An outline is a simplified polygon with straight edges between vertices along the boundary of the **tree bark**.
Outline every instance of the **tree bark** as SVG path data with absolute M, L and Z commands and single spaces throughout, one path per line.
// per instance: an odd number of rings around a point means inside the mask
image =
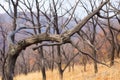
M 87 58 L 86 57 L 88 56 L 83 55 L 82 58 L 84 69 L 85 73 L 86 72 L 86 68 L 87 62 Z
M 61 61 L 63 61 L 61 59 L 62 55 L 61 57 L 60 45 L 58 45 L 57 48 L 57 54 L 58 62 L 57 62 L 59 74 L 59 80 L 63 80 L 63 74 L 62 65 Z
M 43 47 L 41 47 L 37 50 L 39 50 L 39 53 L 41 62 L 41 66 L 42 76 L 42 80 L 46 80 L 46 76 L 45 63 L 43 51 Z
M 51 57 L 52 57 L 51 66 L 50 64 L 51 68 L 50 66 L 51 70 L 53 71 L 54 67 L 54 46 L 52 46 L 52 50 Z
M 97 63 L 98 62 L 94 61 L 94 72 L 97 73 L 98 71 Z M 95 51 L 94 49 L 93 54 L 93 56 L 96 60 L 97 58 L 96 49 Z
M 4 68 L 4 73 L 2 79 L 3 80 L 13 80 L 14 73 L 15 63 L 17 58 L 19 54 L 16 54 L 15 47 L 12 45 L 10 45 L 8 56 L 6 60 L 6 62 Z
M 113 66 L 114 65 L 114 61 L 115 51 L 114 45 L 112 45 L 111 59 L 110 66 Z

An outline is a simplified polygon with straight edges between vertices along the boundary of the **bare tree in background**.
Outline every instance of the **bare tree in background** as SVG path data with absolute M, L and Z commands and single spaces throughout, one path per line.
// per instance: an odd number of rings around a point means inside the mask
M 1 69 L 2 75 L 3 75 L 5 71 L 4 70 L 6 57 L 6 52 L 7 48 L 6 50 L 7 44 L 7 30 L 3 27 L 1 25 L 0 29 L 1 37 L 2 37 L 0 41 L 1 41 L 2 44 L 0 45 L 2 45 L 0 51 L 0 64 L 2 65 L 1 67 L 2 71 Z
M 42 33 L 42 29 L 41 31 L 42 28 L 40 19 L 41 19 L 40 15 L 42 15 L 40 13 L 41 9 L 40 11 L 41 7 L 42 6 L 45 4 L 40 5 L 40 4 L 42 1 L 35 0 L 35 1 L 32 0 L 32 2 L 28 0 L 26 1 L 24 0 L 19 2 L 22 4 L 29 10 L 30 14 L 31 15 L 27 15 L 25 11 L 23 11 L 23 15 L 27 18 L 22 17 L 20 18 L 24 18 L 27 22 L 28 20 L 32 26 L 33 26 L 34 34 L 36 35 Z M 42 72 L 42 76 L 43 78 L 41 79 L 46 80 L 46 75 L 45 71 L 46 73 L 45 68 L 45 64 L 43 63 L 45 63 L 44 59 L 45 61 L 44 57 L 43 48 L 42 47 L 38 48 L 38 51 L 39 53 L 41 66 L 40 67 Z M 33 8 L 36 7 L 36 13 L 34 13 Z M 38 29 L 34 28 L 34 27 L 38 27 Z M 23 10 L 22 7 L 21 9 Z M 34 5 L 35 3 L 35 7 Z M 36 45 L 38 45 L 37 43 Z
M 114 29 L 115 25 L 110 24 L 112 23 L 112 19 L 114 19 L 115 22 L 115 19 L 114 18 L 116 17 L 118 21 L 119 24 L 119 18 L 117 17 L 119 13 L 119 10 L 115 7 L 119 7 L 120 5 L 119 4 L 117 5 L 118 4 L 114 5 L 114 3 L 112 4 L 113 3 L 108 3 L 110 4 L 106 5 L 105 10 L 103 10 L 103 11 L 105 15 L 106 16 L 104 16 L 99 13 L 98 16 L 103 19 L 104 19 L 108 20 L 106 22 L 108 23 L 104 24 L 104 25 L 108 27 L 108 32 L 105 32 L 105 34 L 108 40 L 111 45 L 111 47 L 110 51 L 111 49 L 110 54 L 110 61 L 111 59 L 110 65 L 111 67 L 114 63 L 115 53 L 116 50 L 118 55 L 119 53 L 119 48 L 117 44 L 115 43 L 119 42 L 117 40 L 117 33 L 116 35 L 115 31 L 119 31 L 115 28 Z M 110 8 L 111 6 L 112 8 L 113 9 Z M 109 33 L 109 37 L 108 35 Z
M 18 24 L 17 25 L 18 14 L 17 16 L 18 11 L 17 10 L 19 5 L 20 8 L 20 5 L 18 3 L 22 0 L 15 0 L 17 1 L 10 0 L 12 4 L 13 8 L 13 15 L 10 15 L 8 11 L 5 12 L 7 13 L 12 17 L 13 23 L 12 32 L 9 36 L 8 39 L 9 37 L 9 49 L 7 54 L 6 63 L 5 63 L 3 79 L 1 80 L 13 80 L 14 72 L 15 65 L 17 57 L 19 56 L 20 52 L 29 46 L 33 44 L 41 43 L 41 45 L 57 45 L 57 49 L 58 63 L 57 62 L 59 72 L 61 76 L 60 76 L 61 78 L 60 79 L 62 80 L 63 74 L 63 72 L 61 62 L 61 56 L 60 45 L 63 44 L 68 43 L 72 44 L 75 48 L 77 48 L 79 52 L 83 54 L 88 56 L 97 62 L 101 64 L 106 65 L 106 64 L 100 62 L 92 56 L 85 52 L 81 51 L 80 47 L 73 42 L 71 37 L 76 33 L 78 33 L 91 18 L 97 14 L 98 14 L 98 13 L 102 8 L 105 5 L 110 1 L 108 0 L 106 0 L 100 4 L 99 5 L 96 9 L 93 10 L 90 14 L 85 17 L 80 21 L 79 20 L 78 24 L 72 26 L 72 28 L 65 30 L 61 33 L 60 33 L 57 20 L 58 18 L 58 17 L 55 6 L 56 2 L 55 4 L 54 0 L 53 1 L 53 9 L 52 7 L 53 11 L 52 10 L 53 14 L 53 18 L 54 16 L 53 22 L 54 26 L 52 27 L 54 28 L 56 32 L 54 33 L 48 33 L 49 25 L 48 28 L 44 31 L 46 32 L 38 32 L 38 34 L 31 35 L 30 37 L 20 40 L 17 42 L 15 42 L 15 34 L 22 29 L 28 29 L 28 27 L 19 27 L 18 29 L 16 28 Z M 72 13 L 69 19 L 64 22 L 64 25 L 62 25 L 63 28 L 67 28 L 67 25 L 70 21 L 73 16 L 72 17 Z M 79 2 L 78 0 L 73 8 L 71 8 L 74 14 L 75 11 L 74 11 L 76 7 Z M 51 43 L 47 43 L 45 44 L 40 42 L 44 42 L 43 41 L 47 42 L 51 41 L 55 42 L 55 44 Z M 0 4 L 0 5 L 4 10 L 6 9 L 1 5 L 3 4 Z M 33 29 L 36 29 L 36 25 L 32 25 L 34 26 Z M 38 29 L 40 25 L 37 25 L 37 27 Z M 43 14 L 46 12 L 42 12 Z M 42 59 L 44 57 L 43 55 Z M 42 79 L 45 80 L 45 79 L 46 78 Z

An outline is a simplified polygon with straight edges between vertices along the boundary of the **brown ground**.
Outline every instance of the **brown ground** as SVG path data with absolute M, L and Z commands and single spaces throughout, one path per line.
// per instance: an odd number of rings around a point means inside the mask
M 87 66 L 87 70 L 85 73 L 83 70 L 83 66 L 79 66 L 77 65 L 75 66 L 75 70 L 70 72 L 67 70 L 65 71 L 64 76 L 64 80 L 120 80 L 120 59 L 118 60 L 116 60 L 115 65 L 110 68 L 107 67 L 99 64 L 98 67 L 99 65 L 99 71 L 96 75 L 94 72 L 93 65 L 91 64 L 92 65 L 88 64 Z M 22 74 L 15 77 L 14 80 L 42 80 L 41 77 L 41 73 L 39 72 L 35 72 L 33 73 L 29 73 L 28 75 L 24 75 Z M 49 69 L 47 72 L 47 80 L 59 80 L 58 71 L 56 70 L 55 69 L 52 73 Z

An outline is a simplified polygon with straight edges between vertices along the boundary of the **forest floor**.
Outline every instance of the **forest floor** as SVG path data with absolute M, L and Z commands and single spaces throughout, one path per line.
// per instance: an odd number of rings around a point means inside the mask
M 86 68 L 86 72 L 84 72 L 84 67 L 82 66 L 77 65 L 74 67 L 74 71 L 69 72 L 67 69 L 64 73 L 64 80 L 120 80 L 120 59 L 116 59 L 118 60 L 115 60 L 115 65 L 109 68 L 100 64 L 98 66 L 99 68 L 98 73 L 95 74 L 94 71 L 93 64 L 87 64 Z M 21 74 L 16 76 L 15 78 L 14 76 L 14 80 L 42 80 L 42 77 L 40 72 L 32 72 L 34 73 L 30 73 L 26 75 Z M 59 77 L 57 69 L 56 68 L 53 72 L 49 70 L 47 72 L 46 70 L 47 80 L 59 80 Z

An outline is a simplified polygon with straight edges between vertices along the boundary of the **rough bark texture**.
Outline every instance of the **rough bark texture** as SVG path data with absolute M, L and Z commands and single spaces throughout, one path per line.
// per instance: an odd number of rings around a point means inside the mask
M 16 60 L 19 55 L 20 52 L 26 48 L 26 47 L 36 43 L 38 43 L 42 41 L 47 40 L 49 41 L 50 39 L 50 41 L 55 40 L 53 41 L 61 42 L 61 40 L 59 36 L 57 35 L 52 36 L 47 34 L 39 34 L 41 35 L 36 35 L 26 39 L 20 41 L 16 44 L 12 44 L 12 42 L 9 46 L 9 49 L 6 61 L 5 66 L 4 68 L 5 72 L 3 75 L 3 78 L 1 79 L 6 80 L 13 80 L 14 73 L 14 69 Z

